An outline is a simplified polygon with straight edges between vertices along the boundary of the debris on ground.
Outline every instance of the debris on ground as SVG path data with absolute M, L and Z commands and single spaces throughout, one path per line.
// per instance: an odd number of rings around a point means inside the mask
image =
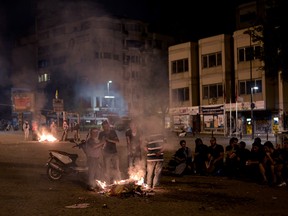
M 129 181 L 124 183 L 114 184 L 110 185 L 104 188 L 103 190 L 99 191 L 99 193 L 104 194 L 108 196 L 118 196 L 122 197 L 137 196 L 143 197 L 144 196 L 149 196 L 154 195 L 153 191 L 145 189 L 145 186 L 143 189 L 143 186 L 139 185 L 137 185 L 135 181 Z
M 81 203 L 79 204 L 74 204 L 69 206 L 65 206 L 65 208 L 71 208 L 75 209 L 78 208 L 76 209 L 82 208 L 80 209 L 85 208 L 87 208 L 91 205 L 88 203 Z

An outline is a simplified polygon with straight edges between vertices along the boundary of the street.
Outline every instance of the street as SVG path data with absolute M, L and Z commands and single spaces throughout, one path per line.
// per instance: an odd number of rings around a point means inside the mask
M 182 176 L 184 177 L 163 176 L 161 180 L 163 189 L 154 195 L 143 197 L 134 196 L 130 197 L 112 197 L 94 192 L 87 191 L 85 173 L 68 175 L 59 181 L 53 182 L 47 178 L 45 165 L 48 158 L 48 149 L 57 149 L 79 155 L 78 166 L 85 166 L 86 161 L 84 153 L 77 149 L 72 147 L 73 143 L 65 142 L 57 142 L 53 143 L 30 141 L 23 141 L 23 134 L 19 132 L 12 132 L 4 133 L 0 132 L 0 181 L 1 191 L 0 195 L 1 209 L 0 215 L 19 216 L 41 215 L 45 216 L 60 215 L 114 215 L 165 215 L 240 215 L 277 215 L 288 211 L 287 201 L 288 195 L 286 188 L 272 188 L 254 183 L 229 179 L 222 177 Z M 123 134 L 119 134 L 122 143 L 118 147 L 123 178 L 127 177 L 127 162 L 125 140 Z M 179 147 L 179 138 L 172 136 L 167 143 L 167 155 Z M 188 137 L 188 145 L 193 149 L 194 138 Z M 219 142 L 229 142 L 219 137 Z M 202 140 L 209 141 L 209 135 Z

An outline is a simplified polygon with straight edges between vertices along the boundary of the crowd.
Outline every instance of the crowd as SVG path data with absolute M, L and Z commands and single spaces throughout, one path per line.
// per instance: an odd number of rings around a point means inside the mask
M 30 129 L 32 133 L 32 139 L 33 141 L 37 141 L 42 132 L 46 133 L 49 132 L 56 138 L 58 137 L 58 132 L 56 121 L 52 120 L 48 128 L 47 125 L 38 125 L 38 121 L 31 121 L 31 127 L 28 121 L 29 120 L 25 120 L 22 126 L 22 130 L 24 134 L 24 140 L 27 141 L 29 140 Z M 73 139 L 76 141 L 80 141 L 80 125 L 78 121 L 70 121 L 70 123 L 66 120 L 64 120 L 62 126 L 62 132 L 60 141 L 66 141 L 68 140 L 68 136 L 69 130 L 70 129 L 73 134 Z
M 233 178 L 246 179 L 254 181 L 263 184 L 267 184 L 281 187 L 286 186 L 288 178 L 288 139 L 283 140 L 283 145 L 274 146 L 269 140 L 263 143 L 259 137 L 255 137 L 251 150 L 247 149 L 244 141 L 240 141 L 235 137 L 231 137 L 227 146 L 224 146 L 218 143 L 216 137 L 210 137 L 210 145 L 204 144 L 202 138 L 195 138 L 195 151 L 190 148 L 184 139 L 179 141 L 180 146 L 167 163 L 164 156 L 166 139 L 161 135 L 150 136 L 143 139 L 143 135 L 136 122 L 132 121 L 129 128 L 126 132 L 128 172 L 135 171 L 144 170 L 145 182 L 148 188 L 153 190 L 159 187 L 161 175 L 164 174 L 180 176 L 184 175 L 221 176 L 225 176 Z M 104 121 L 102 124 L 102 130 L 96 129 L 91 130 L 91 134 L 87 141 L 89 147 L 88 160 L 88 189 L 94 191 L 97 186 L 96 180 L 100 180 L 110 184 L 121 179 L 122 175 L 119 166 L 119 157 L 117 147 L 119 143 L 119 139 L 115 130 L 111 128 L 108 122 Z M 145 158 L 142 156 L 146 154 Z
M 127 153 L 128 175 L 139 170 L 144 170 L 145 181 L 150 189 L 154 189 L 159 186 L 161 174 L 176 175 L 176 176 L 189 175 L 198 175 L 225 176 L 233 178 L 246 179 L 254 181 L 263 184 L 282 187 L 287 185 L 288 177 L 288 138 L 284 139 L 282 145 L 275 145 L 269 141 L 264 142 L 258 137 L 255 138 L 251 149 L 246 149 L 246 143 L 242 140 L 239 141 L 237 137 L 231 137 L 227 146 L 224 146 L 218 143 L 216 137 L 210 137 L 210 145 L 204 144 L 202 138 L 195 138 L 195 150 L 193 152 L 184 139 L 180 140 L 180 146 L 167 163 L 164 161 L 165 143 L 165 139 L 161 134 L 147 137 L 144 141 L 142 132 L 138 126 L 136 121 L 131 121 L 128 129 L 125 134 L 127 145 Z M 104 181 L 109 184 L 122 179 L 119 157 L 117 147 L 119 143 L 119 139 L 116 131 L 111 127 L 107 120 L 102 123 L 102 129 L 96 128 L 91 129 L 86 139 L 87 147 L 85 152 L 87 157 L 88 175 L 87 179 L 88 189 L 93 191 L 97 186 L 97 180 Z M 80 140 L 78 123 L 75 122 L 72 128 L 73 136 L 74 140 Z M 61 140 L 66 140 L 68 132 L 68 124 L 64 120 Z M 23 127 L 26 141 L 29 135 L 29 123 L 25 120 Z M 50 129 L 53 134 L 57 133 L 55 122 L 52 122 Z
M 235 137 L 230 138 L 229 143 L 225 148 L 220 144 L 218 144 L 215 137 L 211 137 L 210 141 L 210 145 L 205 145 L 200 137 L 195 140 L 195 153 L 191 155 L 189 147 L 186 147 L 186 140 L 181 140 L 180 142 L 181 148 L 174 154 L 172 159 L 169 162 L 167 168 L 171 175 L 177 175 L 179 176 L 187 174 L 201 175 L 224 176 L 235 178 L 251 180 L 263 184 L 267 184 L 271 186 L 277 186 L 281 187 L 286 186 L 288 178 L 288 139 L 283 139 L 283 145 L 276 145 L 275 147 L 271 141 L 267 141 L 263 143 L 259 137 L 255 137 L 251 150 L 247 149 L 245 141 L 240 141 Z M 179 150 L 183 149 L 184 147 L 186 153 L 181 156 L 182 160 L 179 160 Z M 182 165 L 181 170 L 177 169 Z
M 120 170 L 119 161 L 119 157 L 117 147 L 119 140 L 118 136 L 115 130 L 111 127 L 107 121 L 103 121 L 101 129 L 94 128 L 90 130 L 90 133 L 86 142 L 86 148 L 85 152 L 87 156 L 88 174 L 88 190 L 93 191 L 97 190 L 98 186 L 97 181 L 104 181 L 108 184 L 112 184 L 121 180 L 123 176 Z M 131 121 L 130 125 L 125 134 L 127 145 L 128 174 L 139 174 L 140 171 L 143 171 L 142 175 L 145 176 L 145 180 L 147 184 L 147 189 L 155 189 L 159 184 L 164 161 L 164 150 L 163 145 L 165 141 L 164 137 L 160 134 L 156 134 L 153 136 L 149 136 L 147 139 L 143 140 L 142 132 L 135 121 Z M 146 154 L 146 158 L 142 158 L 145 150 Z

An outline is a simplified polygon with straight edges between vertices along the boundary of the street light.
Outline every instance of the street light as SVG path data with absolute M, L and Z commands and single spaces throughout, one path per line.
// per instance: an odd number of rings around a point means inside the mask
M 112 98 L 113 100 L 114 96 L 110 96 L 110 85 L 112 82 L 110 79 L 107 83 L 107 91 L 108 95 L 105 95 L 104 98 L 110 98 L 111 99 Z
M 253 90 L 257 90 L 259 88 L 256 86 L 252 87 L 251 88 L 251 120 L 252 134 L 251 132 L 252 136 L 252 141 L 254 138 L 254 122 L 253 111 L 255 107 L 255 103 L 253 101 Z
M 108 97 L 110 96 L 109 91 L 110 83 L 111 85 L 112 81 L 110 79 L 107 83 Z

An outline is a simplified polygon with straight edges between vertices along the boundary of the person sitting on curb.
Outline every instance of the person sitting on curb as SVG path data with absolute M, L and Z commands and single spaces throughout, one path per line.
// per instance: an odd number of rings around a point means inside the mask
M 223 174 L 224 162 L 224 147 L 216 142 L 216 138 L 215 137 L 211 137 L 210 141 L 210 145 L 208 148 L 208 154 L 206 164 L 206 170 L 207 174 L 217 175 L 221 175 Z
M 207 159 L 208 150 L 208 146 L 204 144 L 201 138 L 196 138 L 195 141 L 195 149 L 193 165 L 194 167 L 194 173 L 198 175 L 206 175 L 206 171 L 205 162 Z
M 192 150 L 188 147 L 186 146 L 186 142 L 185 140 L 181 140 L 179 144 L 180 144 L 181 147 L 177 150 L 173 157 L 173 159 L 169 161 L 168 166 L 168 170 L 172 171 L 171 172 L 171 174 L 178 175 L 180 176 L 186 173 L 192 173 Z

